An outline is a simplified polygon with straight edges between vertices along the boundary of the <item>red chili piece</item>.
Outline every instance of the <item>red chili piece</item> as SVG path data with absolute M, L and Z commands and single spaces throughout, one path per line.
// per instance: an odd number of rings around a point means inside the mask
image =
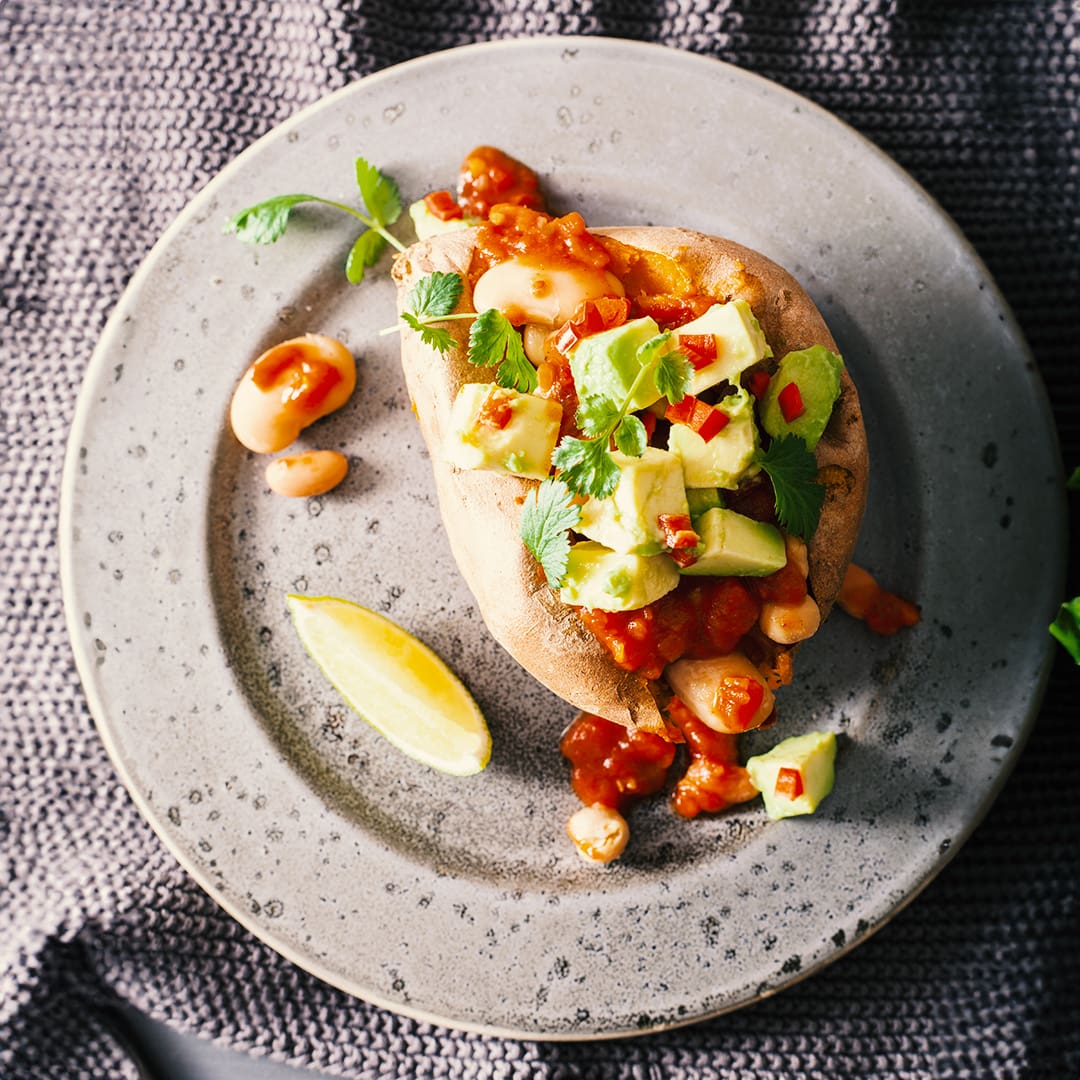
M 776 397 L 784 419 L 789 424 L 804 414 L 806 410 L 800 391 L 796 383 L 787 383 Z
M 718 354 L 716 339 L 714 334 L 680 334 L 678 338 L 679 348 L 686 356 L 695 370 L 699 370 L 715 362 Z
M 795 768 L 783 767 L 778 771 L 774 793 L 792 800 L 799 798 L 804 792 L 804 785 L 801 771 Z
M 726 413 L 688 394 L 679 403 L 669 405 L 665 412 L 665 418 L 672 422 L 685 424 L 701 436 L 704 441 L 708 442 L 725 428 L 731 420 Z
M 693 528 L 689 515 L 659 514 L 657 517 L 658 525 L 664 536 L 665 547 L 674 551 L 682 550 L 696 547 L 699 541 L 699 536 Z
M 770 380 L 770 375 L 765 371 L 760 369 L 752 372 L 745 378 L 745 383 L 746 387 L 755 398 L 759 400 L 763 397 L 768 387 Z

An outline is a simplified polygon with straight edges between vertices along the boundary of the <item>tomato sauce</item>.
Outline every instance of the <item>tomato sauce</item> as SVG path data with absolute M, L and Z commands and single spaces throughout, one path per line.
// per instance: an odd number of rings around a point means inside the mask
M 556 218 L 524 206 L 499 204 L 491 208 L 487 221 L 477 228 L 471 273 L 474 279 L 492 266 L 519 256 L 546 266 L 582 266 L 594 269 L 605 269 L 611 261 L 609 253 L 588 231 L 581 215 L 575 212 Z
M 459 204 L 463 211 L 476 217 L 487 218 L 493 206 L 500 203 L 531 208 L 540 211 L 544 210 L 544 200 L 539 191 L 539 180 L 535 172 L 523 163 L 495 147 L 479 145 L 469 153 L 460 167 L 457 182 Z
M 605 646 L 617 664 L 627 670 L 638 672 L 648 679 L 659 679 L 666 665 L 684 656 L 703 658 L 724 655 L 733 651 L 756 623 L 760 612 L 760 603 L 742 578 L 718 577 L 697 580 L 685 577 L 672 592 L 643 608 L 626 612 L 607 612 L 596 609 L 580 609 L 580 615 L 585 625 Z
M 269 351 L 256 361 L 251 370 L 252 381 L 261 390 L 269 390 L 281 386 L 281 404 L 284 411 L 305 414 L 318 410 L 332 391 L 343 379 L 342 373 L 333 364 L 311 355 L 309 350 L 298 347 L 288 348 L 280 347 Z
M 560 750 L 572 765 L 571 781 L 574 791 L 585 805 L 600 803 L 623 812 L 634 799 L 654 794 L 664 788 L 668 770 L 675 759 L 675 745 L 659 736 L 642 730 L 631 730 L 593 714 L 581 713 L 561 739 Z
M 669 715 L 682 731 L 690 757 L 690 764 L 672 793 L 672 806 L 683 818 L 693 818 L 702 812 L 715 813 L 735 804 L 752 800 L 758 793 L 745 768 L 738 763 L 736 735 L 715 731 L 701 721 L 676 697 L 669 704 Z

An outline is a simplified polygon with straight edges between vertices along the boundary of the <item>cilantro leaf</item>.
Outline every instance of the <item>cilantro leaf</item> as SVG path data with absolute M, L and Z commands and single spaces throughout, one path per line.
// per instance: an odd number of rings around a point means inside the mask
M 449 331 L 442 327 L 434 327 L 423 322 L 410 312 L 402 312 L 401 317 L 402 321 L 411 328 L 420 334 L 422 342 L 441 353 L 446 353 L 454 347 L 454 340 Z
M 619 422 L 621 412 L 617 404 L 608 397 L 601 395 L 587 395 L 579 403 L 575 419 L 582 432 L 589 437 L 610 436 L 612 428 Z
M 459 274 L 435 271 L 416 281 L 407 296 L 407 309 L 419 318 L 435 319 L 449 315 L 457 305 L 463 288 L 463 279 Z
M 348 281 L 352 284 L 358 284 L 363 280 L 366 268 L 375 265 L 386 246 L 386 239 L 382 236 L 370 229 L 362 232 L 353 245 L 347 258 L 345 270 Z
M 317 196 L 305 194 L 291 194 L 274 197 L 241 210 L 227 221 L 224 232 L 237 236 L 244 243 L 268 244 L 276 242 L 286 230 L 291 210 L 300 203 L 313 201 L 322 202 Z
M 686 356 L 678 351 L 672 351 L 659 357 L 654 375 L 654 380 L 658 391 L 666 397 L 671 404 L 679 404 L 689 391 L 692 379 L 693 368 Z
M 644 423 L 636 416 L 631 414 L 626 416 L 615 430 L 614 438 L 617 449 L 628 456 L 635 457 L 641 457 L 647 445 L 648 438 Z
M 393 224 L 400 217 L 402 206 L 398 189 L 395 182 L 362 157 L 357 157 L 355 164 L 357 184 L 366 207 L 376 223 L 383 226 Z
M 817 480 L 817 466 L 814 456 L 799 436 L 789 435 L 782 438 L 774 439 L 766 451 L 756 451 L 755 460 L 768 475 L 772 483 L 778 520 L 787 531 L 809 541 L 817 527 L 825 497 L 825 488 Z
M 1072 491 L 1080 491 L 1080 466 L 1076 466 L 1066 481 L 1066 489 Z
M 607 447 L 608 438 L 582 440 L 569 436 L 563 438 L 553 454 L 553 463 L 560 471 L 560 475 L 571 492 L 603 498 L 613 493 L 620 478 L 620 469 L 611 457 Z
M 561 479 L 547 478 L 537 487 L 532 498 L 527 498 L 520 519 L 520 533 L 526 547 L 540 563 L 551 588 L 560 588 L 566 575 L 570 543 L 568 532 L 580 523 L 580 508 L 571 501 L 571 492 Z
M 507 318 L 497 309 L 492 308 L 478 315 L 470 328 L 468 360 L 479 366 L 498 366 L 496 380 L 499 385 L 528 393 L 537 387 L 536 371 L 525 354 L 521 337 Z
M 1075 662 L 1080 666 L 1080 595 L 1070 601 L 1063 603 L 1054 621 L 1049 628 L 1050 633 L 1066 650 Z

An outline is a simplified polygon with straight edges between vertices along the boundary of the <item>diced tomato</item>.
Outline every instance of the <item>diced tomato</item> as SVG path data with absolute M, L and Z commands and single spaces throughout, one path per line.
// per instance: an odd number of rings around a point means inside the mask
M 765 689 L 761 681 L 750 676 L 738 675 L 728 675 L 721 679 L 715 691 L 715 708 L 718 714 L 725 716 L 732 725 L 744 731 L 752 726 L 764 699 Z
M 848 566 L 845 577 L 837 596 L 837 603 L 847 614 L 865 621 L 872 631 L 880 635 L 887 636 L 897 633 L 902 628 L 916 625 L 920 618 L 920 611 L 916 605 L 894 593 L 884 590 L 870 574 L 862 568 L 853 563 Z
M 464 212 L 462 208 L 453 198 L 450 192 L 445 190 L 428 193 L 424 198 L 424 204 L 428 211 L 436 217 L 444 221 L 459 219 L 463 217 Z
M 799 798 L 804 792 L 804 786 L 802 774 L 800 770 L 788 767 L 782 767 L 778 772 L 774 793 L 792 800 Z
M 568 355 L 581 338 L 621 325 L 625 322 L 630 309 L 630 301 L 622 297 L 601 297 L 595 300 L 583 301 L 578 307 L 573 316 L 561 329 L 555 339 L 555 348 L 564 355 Z
M 728 415 L 721 410 L 710 405 L 687 393 L 677 404 L 670 404 L 665 411 L 665 418 L 674 423 L 682 423 L 691 428 L 707 442 L 721 432 L 730 422 Z
M 770 375 L 761 368 L 748 374 L 744 380 L 746 388 L 756 399 L 760 400 L 764 395 L 768 387 L 770 380 Z
M 804 414 L 806 410 L 798 385 L 792 381 L 782 388 L 777 397 L 777 402 L 781 410 L 784 420 L 789 424 Z
M 487 395 L 476 418 L 476 424 L 502 430 L 509 424 L 513 414 L 509 393 L 500 393 L 497 389 Z
M 633 799 L 653 794 L 663 788 L 668 770 L 675 757 L 675 744 L 655 734 L 637 729 L 629 729 L 592 714 L 581 713 L 561 739 L 560 750 L 572 765 L 571 782 L 575 792 L 584 804 L 600 803 L 623 811 Z
M 643 294 L 635 295 L 633 308 L 635 317 L 648 315 L 654 319 L 662 330 L 670 330 L 683 325 L 697 318 L 716 303 L 715 298 L 696 294 L 687 296 L 679 294 Z
M 536 174 L 527 166 L 494 147 L 480 146 L 470 152 L 460 168 L 458 178 L 458 190 L 461 206 L 477 217 L 487 217 L 495 204 L 509 204 L 543 211 L 543 203 Z
M 679 334 L 678 339 L 680 351 L 686 355 L 695 370 L 699 370 L 715 362 L 718 354 L 716 339 L 714 334 Z
M 689 515 L 659 514 L 657 517 L 658 525 L 664 536 L 665 547 L 674 551 L 697 547 L 699 536 L 693 528 Z

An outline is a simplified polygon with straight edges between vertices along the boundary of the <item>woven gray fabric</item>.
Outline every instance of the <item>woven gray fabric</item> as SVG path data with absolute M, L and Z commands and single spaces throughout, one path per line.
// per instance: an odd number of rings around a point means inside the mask
M 100 0 L 10 0 L 0 7 L 0 321 L 4 334 L 0 404 L 0 573 L 3 583 L 0 645 L 0 1071 L 6 1077 L 133 1077 L 137 1074 L 105 1022 L 112 1004 L 125 1000 L 155 1018 L 237 1047 L 346 1076 L 614 1078 L 1080 1077 L 1080 746 L 1077 672 L 1061 654 L 1035 733 L 993 813 L 941 877 L 884 930 L 827 971 L 755 1007 L 677 1032 L 615 1043 L 552 1045 L 470 1036 L 416 1023 L 349 998 L 290 965 L 239 927 L 187 878 L 136 812 L 98 740 L 76 674 L 63 622 L 55 537 L 61 464 L 76 395 L 92 349 L 125 283 L 158 235 L 194 193 L 249 142 L 308 103 L 361 75 L 436 49 L 514 34 L 584 33 L 657 40 L 727 60 L 789 85 L 852 123 L 914 174 L 965 229 L 1013 306 L 1050 389 L 1067 466 L 1080 465 L 1080 221 L 1078 127 L 1080 8 L 1066 0 L 1035 4 L 836 0 L 586 0 L 463 0 L 458 4 L 371 0 Z

